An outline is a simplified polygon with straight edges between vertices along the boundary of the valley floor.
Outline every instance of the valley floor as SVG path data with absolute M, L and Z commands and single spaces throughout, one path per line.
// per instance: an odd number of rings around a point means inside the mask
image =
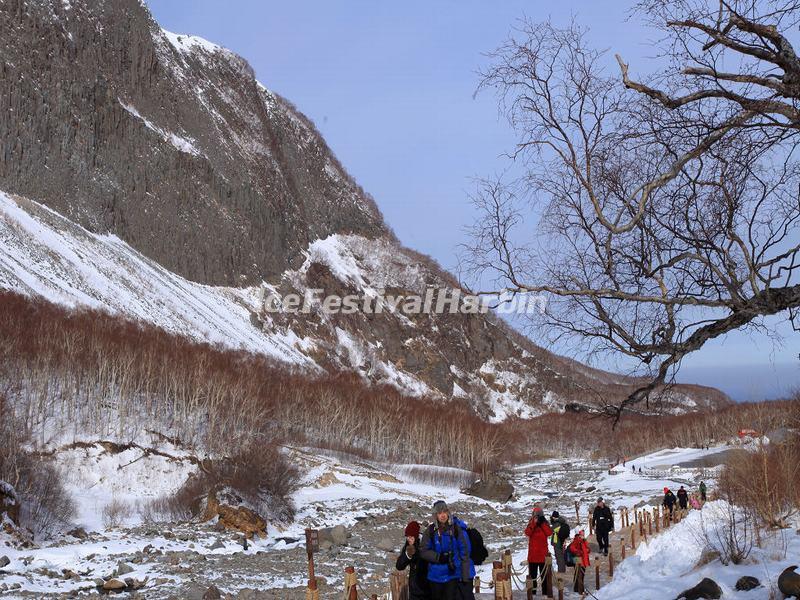
M 413 468 L 380 465 L 303 448 L 287 449 L 304 474 L 303 486 L 294 494 L 299 513 L 294 523 L 285 528 L 270 527 L 267 539 L 251 541 L 245 551 L 241 536 L 220 529 L 214 524 L 145 524 L 132 510 L 118 527 L 105 529 L 99 517 L 112 497 L 129 502 L 168 492 L 185 476 L 186 462 L 155 455 L 137 456 L 134 448 L 125 457 L 89 447 L 59 457 L 61 467 L 73 476 L 72 490 L 81 503 L 80 521 L 89 533 L 85 540 L 63 535 L 53 542 L 26 548 L 4 547 L 0 537 L 0 556 L 8 556 L 10 563 L 0 570 L 0 597 L 9 598 L 91 597 L 97 595 L 97 580 L 117 573 L 144 583 L 142 588 L 122 597 L 200 599 L 212 583 L 231 598 L 289 600 L 305 598 L 306 562 L 303 529 L 344 525 L 348 536 L 345 543 L 332 545 L 317 554 L 316 572 L 320 580 L 320 598 L 341 598 L 344 567 L 355 566 L 358 575 L 360 599 L 386 593 L 388 577 L 403 539 L 402 531 L 408 520 L 428 521 L 432 501 L 444 497 L 457 515 L 481 531 L 491 554 L 477 572 L 483 582 L 491 581 L 491 562 L 507 549 L 512 551 L 514 569 L 522 573 L 527 543 L 522 533 L 534 501 L 541 501 L 545 511 L 560 510 L 575 531 L 575 501 L 579 502 L 581 527 L 585 527 L 588 510 L 600 495 L 615 509 L 659 504 L 663 486 L 695 488 L 701 477 L 713 486 L 715 454 L 720 457 L 727 447 L 704 450 L 678 449 L 662 451 L 609 470 L 607 465 L 576 460 L 532 462 L 514 469 L 515 499 L 503 505 L 460 494 L 457 486 L 413 482 Z M 587 571 L 586 588 L 596 600 L 626 599 L 655 600 L 671 598 L 708 576 L 718 581 L 725 598 L 770 598 L 767 586 L 750 592 L 737 592 L 732 588 L 740 575 L 753 575 L 766 584 L 775 582 L 780 571 L 800 557 L 800 538 L 793 529 L 766 537 L 744 565 L 725 567 L 716 558 L 696 569 L 704 550 L 702 531 L 717 528 L 724 512 L 717 501 L 638 546 L 636 554 L 619 563 L 619 537 L 629 538 L 629 530 L 612 533 L 612 550 L 618 562 L 613 580 L 608 580 L 607 559 L 601 559 L 601 589 L 596 591 L 593 566 Z M 434 474 L 454 481 L 452 470 L 433 470 Z M 704 457 L 705 468 L 681 466 Z M 579 597 L 568 590 L 564 598 Z

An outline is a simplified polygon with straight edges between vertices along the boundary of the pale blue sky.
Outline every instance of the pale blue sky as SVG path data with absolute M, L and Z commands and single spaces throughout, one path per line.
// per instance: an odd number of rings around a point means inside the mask
M 508 164 L 500 155 L 512 147 L 515 139 L 504 120 L 498 118 L 495 100 L 489 95 L 472 96 L 478 81 L 476 70 L 487 63 L 482 54 L 502 43 L 516 19 L 525 15 L 536 20 L 551 18 L 560 25 L 574 18 L 591 28 L 590 39 L 599 47 L 621 53 L 635 71 L 646 71 L 654 53 L 650 42 L 657 34 L 627 19 L 628 2 L 618 0 L 506 1 L 452 0 L 382 2 L 373 0 L 293 1 L 146 0 L 158 22 L 171 32 L 196 34 L 236 51 L 250 62 L 262 84 L 288 98 L 315 123 L 344 166 L 376 200 L 387 221 L 404 244 L 433 256 L 446 268 L 455 268 L 457 245 L 464 240 L 463 227 L 473 219 L 467 199 L 471 178 L 501 172 Z M 778 396 L 792 386 L 800 386 L 800 343 L 785 325 L 776 327 L 785 334 L 784 346 L 775 346 L 767 336 L 730 335 L 685 361 L 681 379 L 718 386 L 739 400 Z

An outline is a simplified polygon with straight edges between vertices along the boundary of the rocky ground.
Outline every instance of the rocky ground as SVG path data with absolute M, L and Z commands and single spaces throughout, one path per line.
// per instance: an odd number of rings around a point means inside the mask
M 321 529 L 321 549 L 315 558 L 321 598 L 340 598 L 345 567 L 354 566 L 359 577 L 359 598 L 386 592 L 405 524 L 412 519 L 426 521 L 434 498 L 445 497 L 455 513 L 482 532 L 491 557 L 478 574 L 488 581 L 491 560 L 510 548 L 518 571 L 527 541 L 522 534 L 534 500 L 541 501 L 546 511 L 558 510 L 575 524 L 577 501 L 582 524 L 586 525 L 586 511 L 601 493 L 616 507 L 629 506 L 655 499 L 664 481 L 660 477 L 607 472 L 607 466 L 586 462 L 543 461 L 521 466 L 509 474 L 516 491 L 509 503 L 498 503 L 467 496 L 452 487 L 402 481 L 388 472 L 378 470 L 375 465 L 357 464 L 298 450 L 308 474 L 304 486 L 297 494 L 298 520 L 284 530 L 270 528 L 268 538 L 249 541 L 245 550 L 243 536 L 212 523 L 143 524 L 85 534 L 79 530 L 48 544 L 26 548 L 0 548 L 0 557 L 8 553 L 9 563 L 0 570 L 0 596 L 22 598 L 93 597 L 116 592 L 104 588 L 120 586 L 122 597 L 157 599 L 223 598 L 292 600 L 305 598 L 307 567 L 303 530 L 307 527 Z M 702 474 L 683 470 L 670 482 L 686 481 Z M 607 562 L 601 563 L 602 584 L 607 580 Z M 594 590 L 594 571 L 587 576 L 587 585 Z

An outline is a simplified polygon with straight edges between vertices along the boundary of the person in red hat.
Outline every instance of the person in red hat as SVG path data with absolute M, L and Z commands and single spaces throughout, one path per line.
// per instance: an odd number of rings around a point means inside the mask
M 428 581 L 428 564 L 425 560 L 421 560 L 419 550 L 421 525 L 416 521 L 410 521 L 404 531 L 406 540 L 396 562 L 396 568 L 399 572 L 409 567 L 409 600 L 430 600 L 431 596 Z
M 548 548 L 548 539 L 553 533 L 552 529 L 545 518 L 543 510 L 537 503 L 534 507 L 531 518 L 525 530 L 525 534 L 528 538 L 528 558 L 529 574 L 533 584 L 533 595 L 536 596 L 537 582 L 537 577 L 540 572 L 543 580 L 543 593 L 548 594 L 550 590 L 546 589 L 546 583 L 544 579 L 545 574 L 544 570 L 546 557 L 549 553 Z
M 585 530 L 580 530 L 568 547 L 569 553 L 576 558 L 581 558 L 581 564 L 575 566 L 575 573 L 574 592 L 584 594 L 584 578 L 586 569 L 590 564 L 590 550 L 588 544 L 585 539 Z

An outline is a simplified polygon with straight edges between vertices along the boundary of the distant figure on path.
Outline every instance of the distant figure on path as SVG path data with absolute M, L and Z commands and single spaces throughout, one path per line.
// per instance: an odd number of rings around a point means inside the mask
M 706 494 L 707 489 L 704 481 L 701 481 L 699 485 L 699 489 L 702 502 L 706 502 L 707 499 Z
M 536 596 L 537 582 L 537 578 L 540 572 L 543 580 L 543 592 L 546 596 L 549 592 L 546 588 L 546 583 L 544 579 L 545 560 L 548 553 L 548 539 L 554 532 L 548 523 L 540 506 L 534 506 L 531 518 L 525 530 L 525 534 L 528 538 L 528 555 L 527 557 L 530 577 L 533 583 L 533 595 Z
M 564 554 L 564 545 L 569 537 L 570 530 L 569 526 L 564 517 L 560 516 L 559 511 L 554 511 L 551 516 L 550 523 L 553 532 L 551 536 L 551 542 L 554 550 L 557 567 L 557 572 L 562 573 L 566 571 L 566 566 Z
M 690 505 L 692 509 L 697 510 L 701 509 L 701 504 L 699 500 L 696 495 L 697 494 L 692 494 L 689 501 Z
M 409 577 L 408 582 L 409 600 L 431 600 L 428 578 L 428 563 L 420 557 L 420 524 L 416 521 L 410 521 L 406 527 L 404 533 L 406 541 L 396 561 L 396 570 L 401 571 L 409 567 Z
M 664 497 L 663 501 L 662 506 L 668 509 L 670 515 L 670 519 L 672 519 L 674 506 L 676 502 L 676 498 L 674 494 L 670 491 L 668 487 L 664 487 Z
M 688 507 L 688 493 L 682 485 L 681 485 L 677 493 L 677 497 L 679 506 L 682 510 L 686 510 Z
M 584 530 L 580 530 L 576 535 L 572 542 L 568 547 L 569 552 L 576 558 L 581 558 L 581 566 L 576 565 L 575 572 L 574 592 L 584 594 L 584 579 L 586 568 L 590 565 L 589 548 L 588 544 L 585 539 L 585 534 Z
M 595 530 L 600 552 L 607 556 L 609 547 L 609 532 L 614 530 L 614 519 L 612 511 L 604 502 L 601 496 L 597 502 L 592 514 L 592 522 Z

